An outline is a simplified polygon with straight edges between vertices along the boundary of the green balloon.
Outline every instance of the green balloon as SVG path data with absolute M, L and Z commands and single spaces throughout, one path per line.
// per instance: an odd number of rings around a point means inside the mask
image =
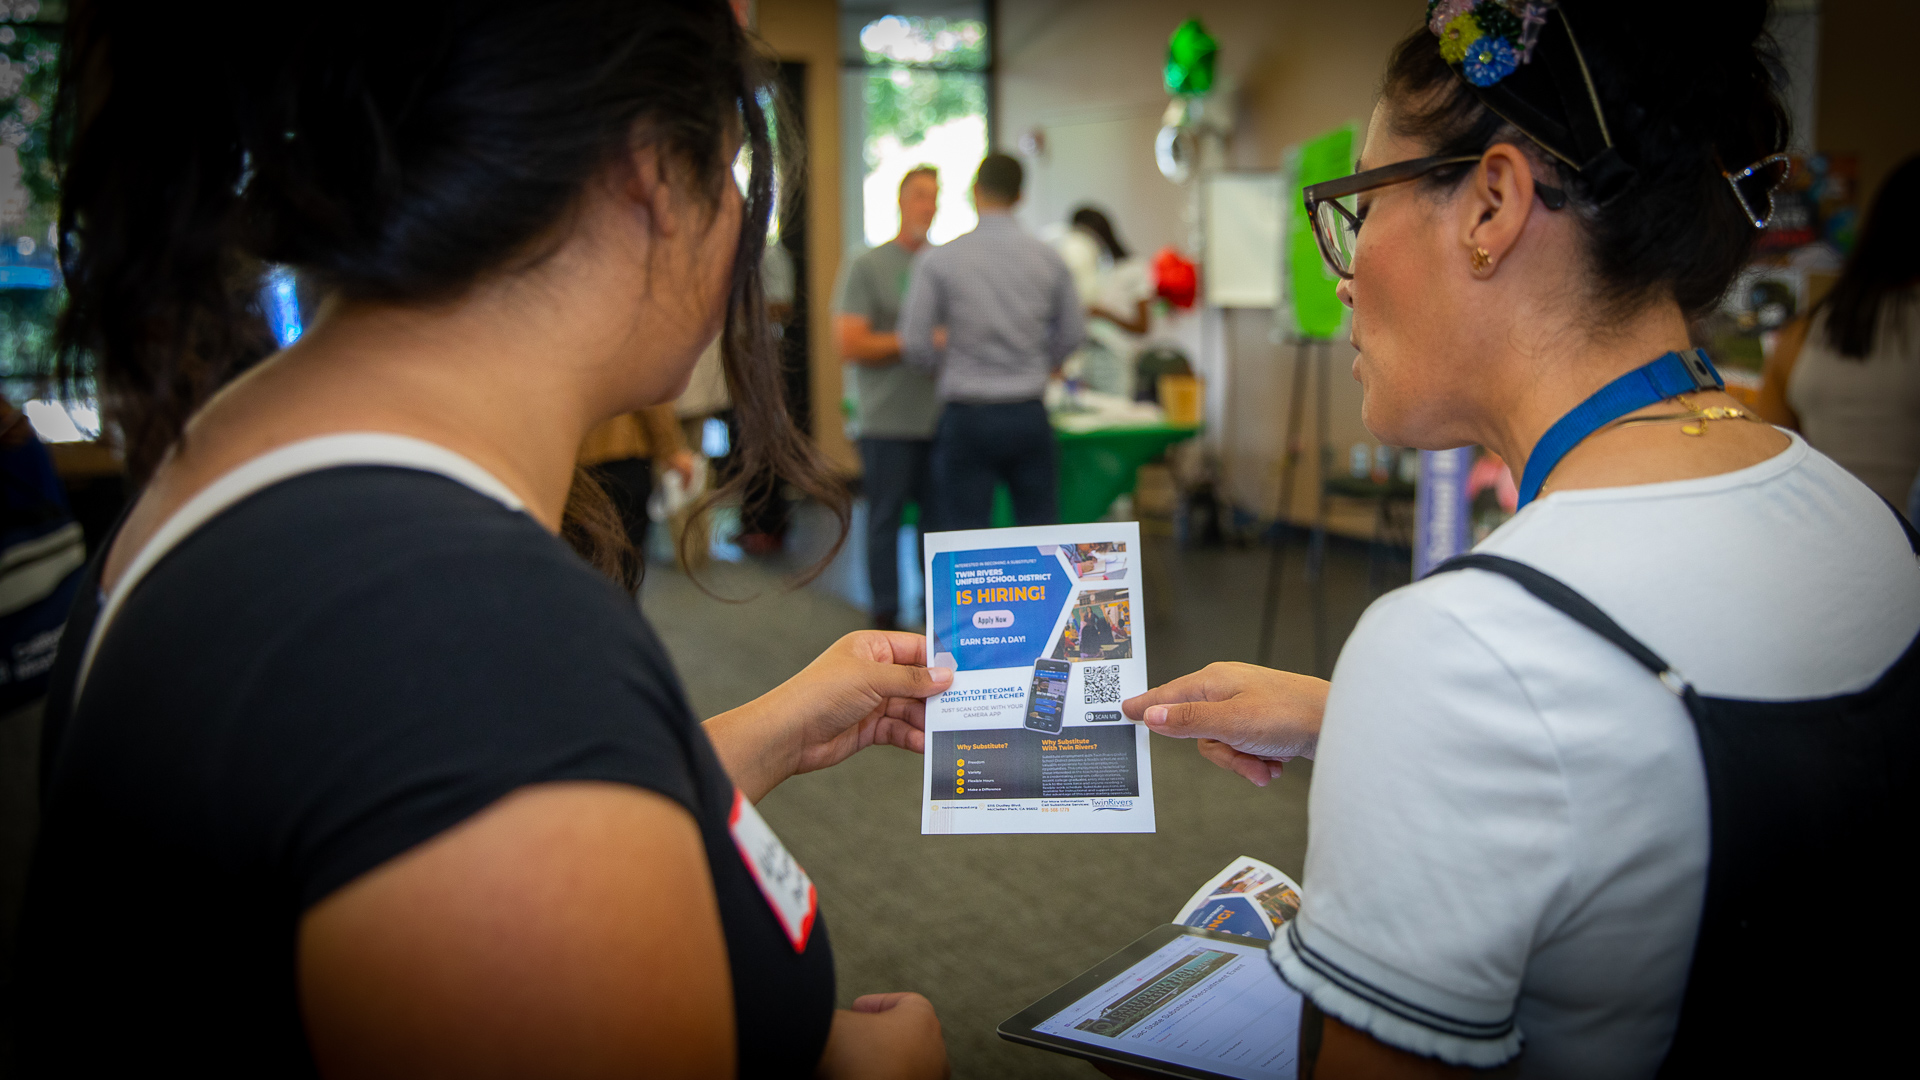
M 1213 86 L 1217 43 L 1198 20 L 1189 18 L 1175 30 L 1169 41 L 1164 77 L 1167 90 L 1174 95 L 1197 96 L 1206 94 Z

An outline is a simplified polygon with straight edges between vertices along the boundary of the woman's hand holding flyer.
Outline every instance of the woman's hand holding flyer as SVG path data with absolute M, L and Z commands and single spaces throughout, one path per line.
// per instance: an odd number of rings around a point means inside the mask
M 1296 757 L 1313 758 L 1330 683 L 1324 680 L 1244 663 L 1219 662 L 1126 701 L 1122 707 L 1130 718 L 1143 721 L 1148 729 L 1168 737 L 1199 739 L 1199 750 L 1206 758 L 1262 787 L 1281 774 L 1284 763 Z
M 707 732 L 735 784 L 754 802 L 787 777 L 831 766 L 872 745 L 893 745 L 918 753 L 924 749 L 924 698 L 948 688 L 954 676 L 952 670 L 925 667 L 925 641 L 919 635 L 861 630 L 844 636 L 799 673 L 764 696 L 705 722 Z

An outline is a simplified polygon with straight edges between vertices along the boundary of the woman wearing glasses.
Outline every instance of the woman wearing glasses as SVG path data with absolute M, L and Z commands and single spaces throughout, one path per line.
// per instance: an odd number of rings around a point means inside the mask
M 1319 1076 L 1426 1076 L 1507 1065 L 1534 1077 L 1686 1075 L 1716 1067 L 1846 1074 L 1898 1028 L 1873 966 L 1912 956 L 1914 936 L 1884 867 L 1913 834 L 1914 717 L 1920 714 L 1920 543 L 1884 501 L 1801 440 L 1749 417 L 1689 345 L 1688 318 L 1719 299 L 1767 219 L 1787 133 L 1763 31 L 1766 4 L 1446 3 L 1393 53 L 1355 177 L 1307 189 L 1306 201 L 1349 307 L 1367 425 L 1383 442 L 1436 449 L 1481 443 L 1520 470 L 1522 510 L 1467 558 L 1374 604 L 1353 631 L 1330 683 L 1245 665 L 1218 664 L 1127 703 L 1128 713 L 1263 786 L 1294 756 L 1315 758 L 1303 910 L 1272 946 L 1277 969 L 1308 999 L 1300 1048 Z M 1850 1025 L 1838 1040 L 1785 1021 L 1815 987 L 1846 987 Z

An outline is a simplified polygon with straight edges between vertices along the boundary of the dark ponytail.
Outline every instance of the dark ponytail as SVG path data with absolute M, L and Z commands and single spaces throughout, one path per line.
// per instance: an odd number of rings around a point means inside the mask
M 1082 205 L 1071 214 L 1071 224 L 1087 230 L 1099 240 L 1111 259 L 1116 263 L 1129 257 L 1129 250 L 1120 242 L 1110 221 L 1104 213 L 1090 206 Z
M 1555 185 L 1567 188 L 1585 228 L 1589 261 L 1606 316 L 1620 315 L 1667 294 L 1691 317 L 1712 309 L 1750 257 L 1757 235 L 1722 176 L 1787 147 L 1789 121 L 1779 93 L 1782 70 L 1765 24 L 1769 4 L 1762 0 L 1560 0 L 1558 6 L 1575 31 L 1618 154 L 1633 174 L 1625 190 L 1601 203 L 1576 174 L 1541 150 L 1522 131 L 1486 107 L 1441 55 L 1438 37 L 1422 24 L 1395 48 L 1382 88 L 1396 132 L 1427 144 L 1434 155 L 1472 156 L 1501 141 L 1529 149 Z M 1451 187 L 1471 170 L 1466 165 L 1429 175 L 1429 186 Z M 1561 109 L 1558 103 L 1535 102 L 1546 113 Z
M 373 26 L 306 5 L 78 0 L 71 6 L 55 122 L 63 163 L 60 253 L 71 301 L 58 326 L 57 374 L 68 383 L 91 375 L 138 483 L 149 475 L 208 396 L 272 348 L 255 296 L 264 265 L 287 264 L 330 295 L 408 305 L 451 299 L 486 274 L 518 272 L 539 262 L 588 181 L 640 140 L 660 146 L 717 203 L 732 175 L 723 154 L 732 137 L 743 133 L 751 168 L 723 338 L 725 369 L 740 424 L 739 471 L 717 498 L 775 478 L 835 508 L 845 522 L 845 492 L 787 416 L 758 272 L 774 193 L 767 68 L 724 0 L 423 0 L 392 5 Z M 597 484 L 575 482 L 563 534 L 602 568 L 636 565 Z
M 242 215 L 238 190 L 246 162 L 240 135 L 240 106 L 210 64 L 183 62 L 185 54 L 169 47 L 142 47 L 162 15 L 155 5 L 78 3 L 72 5 L 61 57 L 61 82 L 51 126 L 60 175 L 59 252 L 69 299 L 56 325 L 56 372 L 67 387 L 89 375 L 96 381 L 104 413 L 118 432 L 133 480 L 144 483 L 201 401 L 272 350 L 274 343 L 254 300 L 260 267 L 238 244 Z

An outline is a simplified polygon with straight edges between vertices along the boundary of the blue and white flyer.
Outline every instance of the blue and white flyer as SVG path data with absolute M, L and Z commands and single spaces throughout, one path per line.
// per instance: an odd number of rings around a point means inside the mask
M 1291 878 L 1265 862 L 1244 855 L 1239 857 L 1194 893 L 1172 921 L 1181 925 L 1266 940 L 1273 940 L 1281 929 L 1297 915 L 1301 905 L 1301 888 Z
M 1119 703 L 1147 690 L 1138 523 L 1123 522 L 931 533 L 925 538 L 928 651 L 932 664 L 956 670 L 951 689 L 927 701 L 923 834 L 1154 832 L 1155 826 L 1148 730 L 1125 719 Z

